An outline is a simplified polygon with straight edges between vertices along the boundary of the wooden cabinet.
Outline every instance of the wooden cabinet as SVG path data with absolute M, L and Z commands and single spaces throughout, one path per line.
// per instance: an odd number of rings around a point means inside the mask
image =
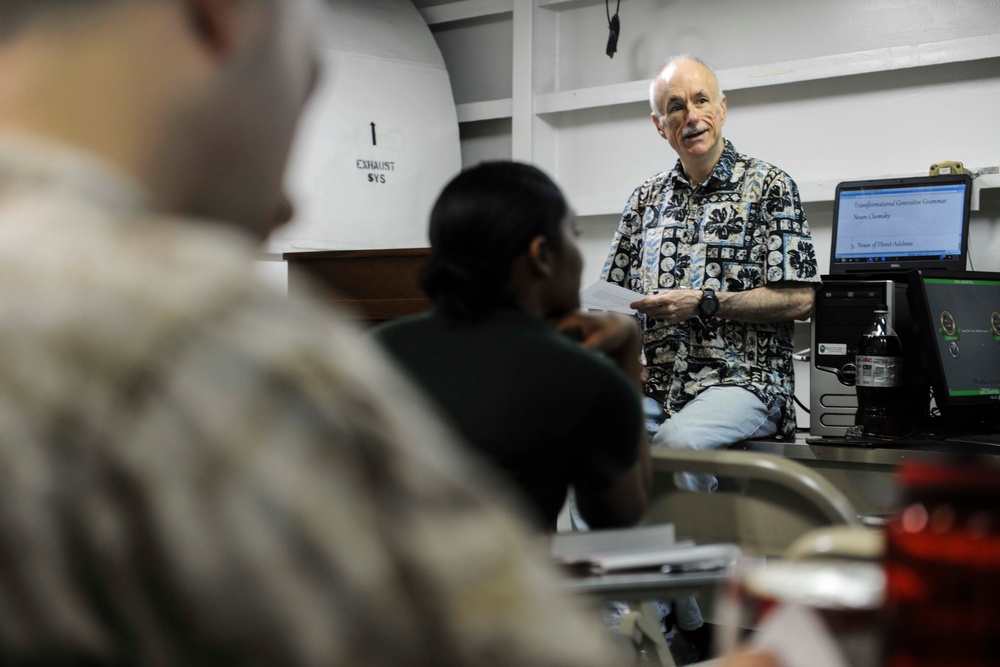
M 319 297 L 342 307 L 348 318 L 371 324 L 421 312 L 429 307 L 429 302 L 419 286 L 418 279 L 419 272 L 430 256 L 430 248 L 404 248 L 337 251 L 317 251 L 284 253 L 283 258 L 288 262 L 288 288 L 290 294 L 298 294 L 320 290 Z

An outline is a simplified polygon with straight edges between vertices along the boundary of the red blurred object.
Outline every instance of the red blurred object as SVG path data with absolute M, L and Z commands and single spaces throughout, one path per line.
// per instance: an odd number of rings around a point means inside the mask
M 901 469 L 900 480 L 906 496 L 901 510 L 887 527 L 886 561 L 886 631 L 884 664 L 888 667 L 980 667 L 1000 665 L 1000 478 L 1000 467 L 984 459 L 944 465 L 911 464 Z

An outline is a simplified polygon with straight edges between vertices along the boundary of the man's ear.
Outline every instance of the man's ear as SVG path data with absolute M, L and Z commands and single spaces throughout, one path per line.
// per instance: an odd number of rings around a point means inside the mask
M 651 115 L 652 120 L 656 128 L 658 133 L 661 137 L 667 139 L 660 116 L 656 113 L 654 111 Z
M 239 18 L 242 0 L 183 0 L 195 35 L 210 52 L 217 55 L 221 55 L 230 52 L 238 42 Z
M 552 274 L 553 270 L 553 256 L 552 249 L 545 236 L 535 236 L 529 245 L 527 253 L 528 264 L 532 271 L 538 274 L 546 277 Z

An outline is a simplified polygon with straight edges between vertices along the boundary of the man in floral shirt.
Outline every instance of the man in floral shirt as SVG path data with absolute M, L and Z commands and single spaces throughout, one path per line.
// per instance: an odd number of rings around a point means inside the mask
M 702 449 L 723 447 L 746 438 L 794 434 L 792 320 L 809 317 L 819 276 L 811 237 L 795 184 L 785 171 L 740 153 L 721 135 L 726 116 L 726 99 L 712 70 L 691 55 L 668 59 L 650 86 L 652 118 L 658 132 L 680 156 L 673 169 L 648 179 L 634 191 L 625 208 L 601 277 L 648 296 L 632 304 L 643 321 L 647 403 L 652 418 L 653 446 Z M 714 477 L 680 474 L 678 485 L 711 492 L 718 485 Z

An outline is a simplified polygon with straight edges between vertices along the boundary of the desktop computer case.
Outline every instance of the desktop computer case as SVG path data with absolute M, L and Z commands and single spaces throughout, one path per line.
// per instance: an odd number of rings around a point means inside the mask
M 857 397 L 854 385 L 855 359 L 860 338 L 873 321 L 875 308 L 881 304 L 887 305 L 892 326 L 900 337 L 904 352 L 904 382 L 909 392 L 907 400 L 915 416 L 914 427 L 927 415 L 929 403 L 927 384 L 910 318 L 906 294 L 906 282 L 887 279 L 861 279 L 838 275 L 823 277 L 823 286 L 817 290 L 811 325 L 810 386 L 810 436 L 843 437 L 855 420 Z

